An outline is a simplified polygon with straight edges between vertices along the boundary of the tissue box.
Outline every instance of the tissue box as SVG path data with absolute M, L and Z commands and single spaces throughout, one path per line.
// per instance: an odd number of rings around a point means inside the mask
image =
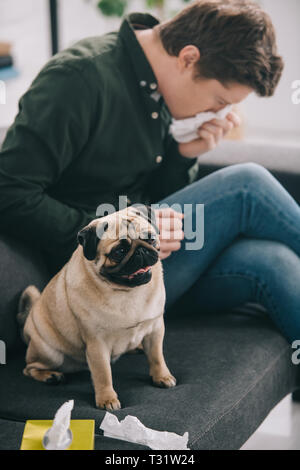
M 73 436 L 73 441 L 68 450 L 94 450 L 94 432 L 95 424 L 94 420 L 70 420 L 70 426 Z M 43 436 L 48 429 L 52 426 L 53 420 L 28 420 L 26 422 L 20 450 L 44 450 L 42 443 Z

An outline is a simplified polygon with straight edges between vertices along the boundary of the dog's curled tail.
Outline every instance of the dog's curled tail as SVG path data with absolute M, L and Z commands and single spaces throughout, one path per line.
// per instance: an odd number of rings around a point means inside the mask
M 32 307 L 40 297 L 41 294 L 37 287 L 33 285 L 30 285 L 23 291 L 20 297 L 18 308 L 17 321 L 22 331 L 23 329 L 24 325 Z

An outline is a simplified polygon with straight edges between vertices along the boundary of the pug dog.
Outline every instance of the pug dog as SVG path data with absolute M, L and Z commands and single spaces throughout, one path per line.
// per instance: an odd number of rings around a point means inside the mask
M 77 234 L 78 246 L 70 259 L 60 271 L 53 277 L 41 293 L 35 286 L 28 286 L 20 297 L 18 318 L 23 338 L 27 345 L 25 375 L 38 381 L 54 384 L 64 381 L 64 373 L 73 372 L 89 368 L 94 386 L 96 406 L 101 409 L 116 410 L 122 408 L 117 394 L 113 387 L 111 365 L 123 354 L 141 347 L 147 356 L 152 382 L 156 386 L 168 388 L 176 386 L 176 380 L 167 367 L 163 353 L 165 292 L 162 263 L 159 258 L 160 242 L 154 214 L 149 206 L 136 207 L 130 206 L 120 211 L 95 219 Z

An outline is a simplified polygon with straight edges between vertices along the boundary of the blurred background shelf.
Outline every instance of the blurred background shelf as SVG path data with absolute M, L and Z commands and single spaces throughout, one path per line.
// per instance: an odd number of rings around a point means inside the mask
M 118 29 L 121 19 L 117 17 L 105 17 L 100 14 L 96 0 L 0 0 L 0 41 L 10 41 L 13 45 L 13 55 L 16 67 L 20 75 L 7 81 L 6 87 L 6 105 L 0 105 L 0 128 L 6 128 L 12 123 L 18 108 L 18 100 L 28 87 L 37 73 L 57 49 L 58 43 L 61 49 L 84 37 L 102 34 L 109 31 Z M 246 139 L 253 141 L 263 141 L 296 146 L 300 146 L 300 105 L 292 104 L 292 83 L 296 80 L 300 80 L 300 66 L 298 44 L 300 44 L 300 29 L 297 22 L 300 17 L 300 0 L 261 0 L 262 5 L 270 14 L 277 29 L 279 48 L 285 59 L 286 65 L 283 77 L 274 97 L 268 98 L 249 97 L 240 107 L 245 120 L 244 134 Z M 144 10 L 145 0 L 131 0 L 129 11 L 139 11 Z M 181 0 L 168 0 L 169 12 L 183 6 Z

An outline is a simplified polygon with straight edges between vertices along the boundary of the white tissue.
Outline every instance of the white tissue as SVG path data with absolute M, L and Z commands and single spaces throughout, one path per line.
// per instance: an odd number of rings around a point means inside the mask
M 209 112 L 198 113 L 195 117 L 188 118 L 181 120 L 177 120 L 173 118 L 169 129 L 169 133 L 171 133 L 176 141 L 182 143 L 186 143 L 199 138 L 197 131 L 204 123 L 209 121 L 213 119 L 224 119 L 231 110 L 233 105 L 229 105 L 217 113 Z
M 74 400 L 69 400 L 62 405 L 57 411 L 54 418 L 52 426 L 47 432 L 47 435 L 49 440 L 47 446 L 48 449 L 57 449 L 62 447 L 67 438 L 67 432 L 70 426 L 71 412 L 74 406 Z
M 190 450 L 187 446 L 189 436 L 187 432 L 182 436 L 172 432 L 163 431 L 165 432 L 158 431 L 145 427 L 136 417 L 128 415 L 124 420 L 119 422 L 116 416 L 108 412 L 107 411 L 99 428 L 104 431 L 104 436 L 117 439 L 124 440 L 129 442 L 141 444 L 149 447 L 153 450 Z

